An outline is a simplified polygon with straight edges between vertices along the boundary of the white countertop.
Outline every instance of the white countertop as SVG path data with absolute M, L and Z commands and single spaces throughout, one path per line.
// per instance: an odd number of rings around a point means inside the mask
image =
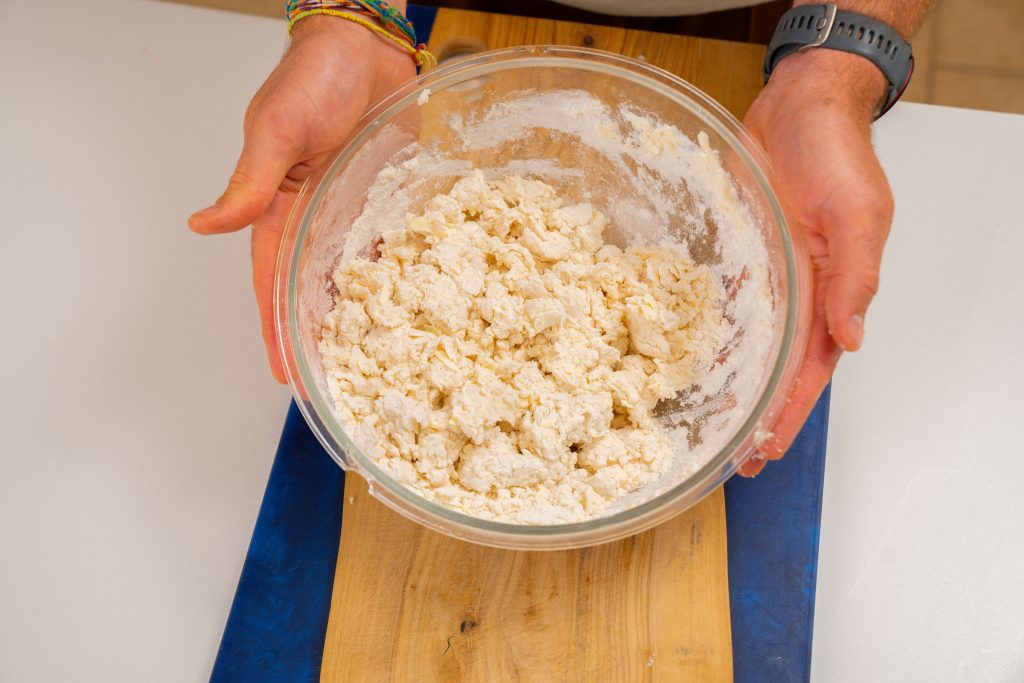
M 1024 681 L 1024 358 L 1024 117 L 921 105 L 899 105 L 876 125 L 876 144 L 896 199 L 896 216 L 883 263 L 881 290 L 866 319 L 866 343 L 860 352 L 843 359 L 834 378 L 827 452 L 812 669 L 816 681 Z
M 249 283 L 247 234 L 202 239 L 186 231 L 185 216 L 215 198 L 239 150 L 241 112 L 283 48 L 283 22 L 148 1 L 106 0 L 35 6 L 29 20 L 10 3 L 0 4 L 0 78 L 7 94 L 0 103 L 0 197 L 4 208 L 0 279 L 5 324 L 0 422 L 0 681 L 203 680 L 209 675 L 275 450 L 289 396 L 266 373 Z M 1024 248 L 1024 118 L 901 104 L 878 125 L 878 145 L 899 204 L 878 300 L 869 315 L 865 350 L 844 361 L 835 381 L 827 468 L 813 665 L 815 680 L 1023 680 L 1024 676 L 1024 494 L 1023 364 L 1015 357 L 1024 336 L 1024 283 L 1018 264 Z

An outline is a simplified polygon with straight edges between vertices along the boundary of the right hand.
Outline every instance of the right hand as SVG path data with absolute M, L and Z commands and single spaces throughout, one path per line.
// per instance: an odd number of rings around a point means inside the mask
M 885 80 L 878 68 L 860 56 L 832 50 L 814 50 L 784 59 L 745 117 L 744 124 L 766 151 L 776 171 L 775 184 L 790 219 L 790 228 L 800 235 L 810 257 L 813 288 L 806 304 L 811 310 L 808 344 L 796 379 L 783 409 L 771 428 L 771 436 L 760 446 L 758 457 L 747 460 L 738 471 L 744 476 L 755 476 L 768 460 L 779 460 L 789 448 L 830 379 L 842 352 L 856 352 L 863 342 L 864 316 L 877 290 L 883 249 L 893 218 L 893 196 L 871 141 L 871 126 L 877 104 L 885 93 Z
M 293 33 L 293 40 L 284 57 L 254 97 L 245 114 L 243 151 L 225 191 L 215 204 L 189 217 L 189 228 L 200 234 L 227 233 L 252 225 L 252 252 L 253 282 L 262 325 L 262 332 L 273 376 L 284 384 L 285 375 L 278 347 L 273 308 L 273 285 L 278 249 L 288 214 L 304 181 L 346 140 L 367 107 L 416 74 L 412 57 L 356 23 L 329 16 L 312 16 L 298 22 Z

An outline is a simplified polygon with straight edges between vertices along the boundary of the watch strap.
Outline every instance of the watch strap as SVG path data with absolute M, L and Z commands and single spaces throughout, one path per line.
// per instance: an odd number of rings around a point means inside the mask
M 898 32 L 886 23 L 855 12 L 840 10 L 833 3 L 795 6 L 783 15 L 769 44 L 763 68 L 765 83 L 780 60 L 792 53 L 818 47 L 854 53 L 866 58 L 880 69 L 888 82 L 886 97 L 877 116 L 880 116 L 896 102 L 905 89 L 913 72 L 914 63 L 910 44 L 901 37 Z

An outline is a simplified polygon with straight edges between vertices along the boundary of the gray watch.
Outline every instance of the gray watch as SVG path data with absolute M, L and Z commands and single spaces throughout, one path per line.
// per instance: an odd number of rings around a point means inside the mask
M 881 116 L 899 99 L 909 82 L 914 68 L 911 46 L 891 27 L 885 23 L 855 12 L 838 10 L 835 4 L 803 5 L 792 8 L 783 15 L 769 44 L 762 72 L 766 83 L 778 62 L 789 54 L 818 47 L 844 51 L 860 55 L 873 63 L 881 70 L 888 82 L 886 97 L 876 118 Z

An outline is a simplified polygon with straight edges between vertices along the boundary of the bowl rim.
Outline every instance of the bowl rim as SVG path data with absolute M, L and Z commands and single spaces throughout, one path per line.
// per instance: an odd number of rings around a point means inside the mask
M 371 492 L 391 508 L 427 527 L 455 537 L 497 547 L 538 550 L 578 547 L 613 541 L 649 529 L 699 502 L 727 479 L 754 453 L 757 431 L 764 420 L 775 418 L 771 413 L 786 380 L 795 377 L 806 340 L 806 325 L 801 325 L 802 300 L 809 291 L 808 267 L 770 180 L 773 174 L 768 157 L 741 123 L 729 111 L 693 85 L 663 69 L 623 55 L 581 47 L 545 45 L 506 48 L 474 54 L 454 61 L 407 82 L 369 108 L 335 156 L 306 180 L 297 197 L 283 232 L 275 274 L 274 314 L 277 325 L 277 338 L 288 382 L 300 411 L 322 445 L 343 469 L 356 471 L 366 479 Z M 735 151 L 755 180 L 776 223 L 784 255 L 787 296 L 781 339 L 773 343 L 772 369 L 759 388 L 755 405 L 725 445 L 690 477 L 639 505 L 607 515 L 576 522 L 545 525 L 527 525 L 483 519 L 462 513 L 424 498 L 387 475 L 353 443 L 334 415 L 333 402 L 319 391 L 310 362 L 294 339 L 299 339 L 297 283 L 302 247 L 316 208 L 336 175 L 369 136 L 409 105 L 415 105 L 422 92 L 500 71 L 540 66 L 569 67 L 618 76 L 648 87 L 686 107 Z

